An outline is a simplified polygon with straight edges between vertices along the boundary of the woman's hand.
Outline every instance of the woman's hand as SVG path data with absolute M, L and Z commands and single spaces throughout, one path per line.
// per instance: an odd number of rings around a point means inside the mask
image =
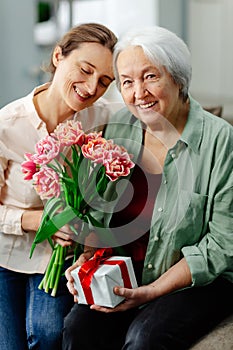
M 114 292 L 115 294 L 120 296 L 125 297 L 125 300 L 114 308 L 109 308 L 96 305 L 91 305 L 91 309 L 107 313 L 117 312 L 121 311 L 125 311 L 129 309 L 137 307 L 146 303 L 156 298 L 156 293 L 155 289 L 152 285 L 149 285 L 145 286 L 141 286 L 137 288 L 131 289 L 126 288 L 118 286 L 114 288 Z
M 74 242 L 73 243 L 74 234 L 72 230 L 70 228 L 68 224 L 66 225 L 65 225 L 51 237 L 55 243 L 57 243 L 63 247 L 67 247 L 72 245 Z
M 40 225 L 43 213 L 43 210 L 28 210 L 23 213 L 21 220 L 21 225 L 23 230 L 26 231 L 37 231 Z M 71 230 L 69 226 L 70 225 L 65 225 L 51 237 L 54 241 L 64 247 L 73 245 L 73 240 L 74 234 Z
M 71 274 L 71 270 L 72 271 L 83 264 L 93 256 L 96 250 L 95 248 L 91 247 L 85 246 L 84 251 L 79 257 L 77 261 L 65 271 L 65 275 L 68 282 L 67 283 L 67 287 L 69 291 L 74 297 L 74 302 L 78 302 L 78 295 L 77 291 L 74 287 L 74 280 Z

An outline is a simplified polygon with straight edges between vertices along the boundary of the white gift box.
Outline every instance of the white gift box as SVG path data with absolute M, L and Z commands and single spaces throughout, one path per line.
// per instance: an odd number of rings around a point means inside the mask
M 99 265 L 97 269 L 94 273 L 91 279 L 90 286 L 86 288 L 85 282 L 80 280 L 80 275 L 79 275 L 81 267 L 74 269 L 71 273 L 74 279 L 74 286 L 78 293 L 78 302 L 81 304 L 94 304 L 113 308 L 117 305 L 124 300 L 124 297 L 114 294 L 113 289 L 116 286 L 124 286 L 132 288 L 137 288 L 137 283 L 131 259 L 130 257 L 112 256 Z M 90 303 L 89 293 L 91 293 L 92 300 Z M 86 272 L 85 277 L 90 278 Z M 88 260 L 91 261 L 92 259 Z M 111 265 L 107 264 L 110 263 Z

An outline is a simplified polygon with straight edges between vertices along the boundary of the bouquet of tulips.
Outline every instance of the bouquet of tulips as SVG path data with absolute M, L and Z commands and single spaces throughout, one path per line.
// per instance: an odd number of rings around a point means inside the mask
M 47 239 L 52 247 L 53 252 L 44 277 L 39 287 L 40 289 L 44 289 L 47 293 L 51 291 L 51 295 L 55 297 L 63 266 L 67 253 L 67 248 L 53 243 L 52 236 L 67 223 L 77 237 L 82 229 L 82 223 L 90 224 L 96 227 L 101 227 L 101 223 L 96 220 L 91 214 L 92 204 L 101 196 L 103 196 L 109 181 L 117 181 L 120 177 L 129 175 L 131 168 L 135 165 L 132 161 L 132 155 L 128 154 L 125 148 L 116 144 L 111 140 L 107 140 L 103 137 L 101 132 L 94 132 L 87 134 L 83 131 L 81 123 L 70 119 L 69 121 L 59 124 L 53 133 L 40 140 L 36 145 L 34 154 L 26 153 L 25 156 L 26 161 L 22 162 L 22 171 L 25 175 L 23 179 L 32 181 L 36 191 L 45 202 L 43 214 L 40 226 L 37 230 L 30 254 L 30 258 L 37 244 Z M 75 223 L 79 219 L 78 229 L 77 231 Z

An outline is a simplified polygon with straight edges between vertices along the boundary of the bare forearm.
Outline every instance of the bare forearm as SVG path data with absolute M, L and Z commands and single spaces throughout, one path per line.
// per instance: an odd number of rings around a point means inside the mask
M 21 223 L 22 229 L 25 231 L 37 231 L 38 227 L 39 227 L 42 215 L 42 211 L 41 210 L 35 211 L 37 210 L 27 210 L 29 211 L 25 211 L 22 216 Z
M 152 286 L 154 290 L 154 293 L 152 289 L 151 292 L 153 294 L 155 294 L 154 297 L 158 297 L 183 288 L 190 286 L 192 282 L 192 278 L 190 270 L 185 258 L 184 258 L 181 260 L 173 266 L 157 279 L 157 280 L 150 284 L 151 288 Z

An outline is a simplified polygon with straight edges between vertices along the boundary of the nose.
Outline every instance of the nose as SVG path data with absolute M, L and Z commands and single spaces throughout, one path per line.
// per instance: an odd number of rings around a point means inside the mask
M 148 93 L 148 90 L 147 90 L 145 82 L 136 82 L 134 88 L 134 95 L 136 99 L 141 99 L 145 97 L 145 95 L 149 94 Z
M 88 80 L 86 82 L 86 87 L 87 91 L 90 95 L 94 95 L 96 92 L 98 84 L 98 80 L 97 78 L 93 76 L 89 76 Z

